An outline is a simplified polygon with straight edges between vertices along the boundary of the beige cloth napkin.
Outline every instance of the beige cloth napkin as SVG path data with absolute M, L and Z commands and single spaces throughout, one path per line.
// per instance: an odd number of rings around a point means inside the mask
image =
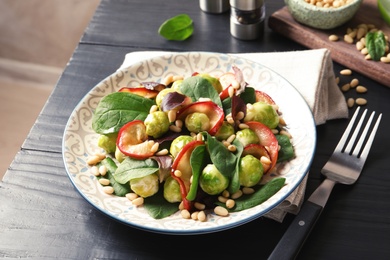
M 273 70 L 281 75 L 287 80 L 299 91 L 310 107 L 317 125 L 323 124 L 328 120 L 348 117 L 348 109 L 345 99 L 336 82 L 329 50 L 325 49 L 316 49 L 312 50 L 283 52 L 255 53 L 248 53 L 230 54 L 240 57 L 255 61 Z M 264 216 L 279 222 L 282 222 L 287 213 L 297 214 L 303 201 L 305 193 L 307 178 L 308 173 L 301 184 L 283 202 Z M 134 52 L 126 54 L 124 61 L 119 69 L 125 68 L 137 62 L 147 59 L 167 54 L 167 52 L 157 51 L 143 51 L 141 52 Z

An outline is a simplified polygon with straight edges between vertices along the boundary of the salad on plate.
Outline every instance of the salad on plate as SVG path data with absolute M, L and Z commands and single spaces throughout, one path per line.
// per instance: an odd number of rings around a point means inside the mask
M 257 206 L 271 197 L 285 185 L 285 178 L 277 176 L 266 178 L 273 175 L 278 163 L 295 158 L 294 148 L 281 111 L 270 95 L 253 87 L 246 81 L 240 68 L 233 66 L 232 70 L 219 75 L 197 72 L 186 78 L 179 76 L 169 76 L 161 82 L 142 82 L 136 87 L 122 87 L 118 91 L 105 95 L 99 102 L 92 116 L 92 128 L 99 136 L 96 144 L 105 152 L 90 156 L 87 162 L 91 171 L 106 193 L 122 197 L 127 197 L 133 205 L 145 208 L 149 215 L 156 219 L 166 218 L 180 210 L 182 217 L 206 222 L 208 213 L 223 216 Z

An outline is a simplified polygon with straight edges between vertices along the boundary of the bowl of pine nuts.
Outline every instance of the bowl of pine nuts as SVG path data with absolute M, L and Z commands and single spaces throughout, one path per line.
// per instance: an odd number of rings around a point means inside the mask
M 294 19 L 300 23 L 314 28 L 321 29 L 332 29 L 342 25 L 351 19 L 355 14 L 358 10 L 361 4 L 362 0 L 285 0 L 285 3 L 290 13 Z

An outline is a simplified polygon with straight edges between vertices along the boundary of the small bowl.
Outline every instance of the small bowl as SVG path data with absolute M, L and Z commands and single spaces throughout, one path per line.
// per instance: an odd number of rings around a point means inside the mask
M 295 20 L 301 23 L 317 29 L 332 29 L 342 25 L 351 19 L 355 14 L 358 10 L 363 0 L 353 0 L 349 3 L 345 5 L 336 8 L 330 7 L 318 7 L 314 5 L 308 3 L 304 0 L 284 0 L 287 7 L 289 11 Z

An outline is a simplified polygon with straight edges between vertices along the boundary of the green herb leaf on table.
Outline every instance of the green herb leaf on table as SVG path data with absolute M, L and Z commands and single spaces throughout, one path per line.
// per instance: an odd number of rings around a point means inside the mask
M 375 32 L 368 32 L 366 36 L 366 44 L 367 48 L 372 60 L 379 61 L 381 57 L 385 54 L 386 42 L 385 36 L 383 32 L 381 31 L 377 31 Z
M 183 41 L 192 35 L 194 30 L 193 26 L 193 22 L 191 18 L 187 15 L 185 14 L 180 14 L 165 21 L 159 28 L 158 33 L 165 38 L 169 40 Z

